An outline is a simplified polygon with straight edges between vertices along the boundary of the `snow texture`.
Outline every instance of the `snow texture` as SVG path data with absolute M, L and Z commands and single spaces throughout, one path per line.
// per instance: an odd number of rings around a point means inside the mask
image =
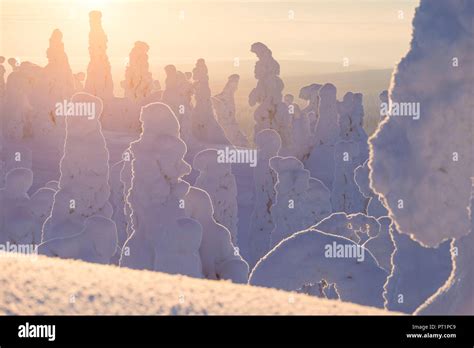
M 377 193 L 383 195 L 384 203 L 401 233 L 409 234 L 424 245 L 435 246 L 452 237 L 459 238 L 469 232 L 469 219 L 467 211 L 470 196 L 472 169 L 472 112 L 471 108 L 474 55 L 472 17 L 474 6 L 472 1 L 459 0 L 444 2 L 421 0 L 413 21 L 413 34 L 410 51 L 400 62 L 392 79 L 392 85 L 389 93 L 391 103 L 419 103 L 420 117 L 389 115 L 370 139 L 371 155 L 369 163 L 371 170 L 371 185 Z M 460 65 L 455 66 L 455 57 Z
M 38 255 L 34 261 L 26 258 L 4 257 L 0 258 L 0 285 L 0 314 L 5 315 L 191 315 L 333 315 L 393 315 L 397 313 L 345 302 L 320 299 L 306 295 L 236 284 L 197 279 L 155 272 L 130 270 L 111 266 L 92 264 L 79 261 L 54 259 Z

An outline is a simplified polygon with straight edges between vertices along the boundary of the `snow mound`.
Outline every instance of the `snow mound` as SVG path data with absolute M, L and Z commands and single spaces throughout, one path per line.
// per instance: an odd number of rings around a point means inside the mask
M 140 271 L 70 260 L 54 259 L 39 255 L 36 259 L 0 257 L 0 314 L 7 315 L 172 315 L 328 315 L 386 315 L 395 313 L 345 302 L 320 299 L 305 295 L 230 283 L 231 282 L 202 280 L 181 276 L 174 276 L 158 272 Z
M 323 280 L 330 284 L 335 283 L 341 300 L 377 307 L 383 307 L 383 287 L 388 273 L 379 267 L 376 260 L 368 250 L 346 238 L 329 234 L 313 229 L 295 233 L 281 242 L 257 263 L 249 278 L 249 284 L 275 288 L 291 291 L 297 290 L 306 284 L 314 284 Z M 349 256 L 349 249 L 353 253 Z

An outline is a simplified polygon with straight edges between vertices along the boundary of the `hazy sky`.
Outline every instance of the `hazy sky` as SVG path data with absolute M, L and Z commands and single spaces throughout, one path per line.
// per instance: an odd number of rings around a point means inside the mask
M 9 57 L 13 56 L 45 65 L 48 40 L 54 28 L 58 28 L 63 32 L 66 51 L 73 69 L 85 71 L 88 60 L 88 12 L 93 8 L 103 10 L 103 25 L 109 40 L 109 56 L 114 67 L 123 64 L 134 42 L 138 40 L 147 42 L 150 46 L 150 61 L 152 66 L 180 62 L 190 63 L 202 56 L 208 61 L 219 60 L 233 62 L 235 57 L 255 59 L 249 50 L 251 44 L 257 40 L 269 45 L 277 59 L 282 59 L 330 62 L 341 62 L 347 56 L 351 65 L 360 65 L 374 68 L 391 67 L 406 53 L 411 35 L 411 22 L 418 0 L 312 0 L 286 1 L 264 0 L 256 1 L 234 0 L 194 0 L 190 1 L 170 0 L 0 0 L 0 19 L 1 23 L 0 54 Z

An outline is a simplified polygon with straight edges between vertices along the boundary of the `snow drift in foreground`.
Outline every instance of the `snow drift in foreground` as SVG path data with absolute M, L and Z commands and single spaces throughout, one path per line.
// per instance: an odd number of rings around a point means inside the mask
M 165 315 L 204 314 L 217 315 L 229 314 L 238 315 L 252 314 L 259 315 L 370 315 L 396 314 L 396 313 L 339 301 L 320 299 L 300 294 L 235 284 L 229 282 L 204 280 L 147 271 L 140 271 L 87 263 L 78 261 L 54 259 L 42 256 L 33 259 L 0 257 L 0 315 L 26 315 L 81 314 L 85 315 L 102 314 Z

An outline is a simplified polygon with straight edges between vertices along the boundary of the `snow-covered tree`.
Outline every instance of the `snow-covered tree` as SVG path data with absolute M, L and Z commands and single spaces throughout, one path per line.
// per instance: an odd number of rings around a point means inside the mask
M 307 101 L 306 107 L 302 109 L 302 114 L 304 114 L 308 117 L 310 124 L 310 131 L 313 135 L 319 118 L 319 90 L 321 89 L 322 85 L 316 83 L 300 88 L 299 98 Z
M 5 187 L 0 189 L 0 244 L 4 244 L 7 242 L 17 244 L 27 243 L 28 244 L 32 243 L 33 239 L 34 228 L 40 226 L 35 226 L 31 215 L 29 212 L 30 197 L 28 191 L 32 185 L 33 181 L 33 173 L 30 169 L 24 168 L 15 168 L 8 172 L 5 179 Z
M 325 218 L 313 226 L 314 228 L 323 232 L 345 237 L 361 245 L 365 244 L 368 240 L 377 236 L 380 232 L 380 225 L 376 218 L 370 217 L 360 213 L 356 214 L 347 214 L 343 212 L 336 212 Z
M 223 279 L 230 280 L 235 283 L 246 283 L 248 279 L 248 272 L 249 268 L 247 264 L 240 255 L 238 250 L 232 242 L 230 231 L 224 226 L 215 221 L 213 207 L 210 196 L 203 190 L 195 187 L 191 187 L 185 198 L 185 210 L 187 216 L 199 222 L 202 227 L 203 234 L 199 252 L 202 264 L 202 270 L 203 274 L 206 279 Z
M 391 273 L 386 282 L 384 295 L 385 301 L 385 308 L 394 311 L 398 311 L 406 313 L 412 313 L 442 286 L 449 277 L 452 269 L 451 263 L 450 246 L 450 241 L 445 241 L 436 248 L 432 248 L 424 247 L 406 235 L 399 233 L 396 229 L 392 229 L 392 236 L 395 249 L 392 255 L 391 260 L 392 268 Z
M 90 29 L 89 38 L 89 52 L 90 60 L 87 71 L 87 77 L 85 85 L 85 91 L 101 98 L 104 100 L 110 100 L 113 96 L 113 83 L 110 63 L 107 54 L 107 37 L 102 25 L 102 13 L 99 11 L 90 11 L 89 16 Z
M 335 86 L 331 84 L 325 84 L 319 91 L 319 117 L 316 125 L 314 139 L 314 146 L 309 158 L 305 163 L 305 167 L 310 171 L 312 177 L 316 178 L 322 181 L 329 190 L 332 190 L 333 186 L 335 164 L 334 159 L 335 145 L 339 140 L 338 112 L 337 107 L 338 103 L 336 97 L 337 90 Z
M 298 232 L 285 239 L 260 260 L 250 274 L 249 285 L 269 287 L 290 291 L 294 291 L 301 288 L 306 284 L 316 284 L 323 281 L 329 284 L 334 284 L 341 300 L 377 307 L 383 307 L 383 287 L 387 274 L 383 269 L 379 267 L 376 260 L 367 249 L 346 238 L 322 232 L 316 229 L 310 229 Z
M 291 135 L 291 118 L 288 114 L 287 106 L 282 101 L 282 92 L 284 87 L 284 83 L 279 76 L 280 72 L 280 64 L 272 57 L 272 52 L 264 43 L 256 42 L 251 47 L 251 52 L 255 53 L 259 59 L 255 65 L 254 75 L 257 80 L 257 85 L 251 92 L 249 96 L 249 105 L 252 106 L 258 105 L 254 113 L 254 118 L 256 123 L 254 129 L 254 137 L 263 129 L 273 129 L 277 131 L 282 139 L 282 147 L 286 147 Z
M 311 177 L 308 170 L 304 169 L 303 164 L 297 159 L 293 157 L 281 157 L 277 156 L 270 159 L 270 166 L 277 174 L 277 181 L 275 185 L 276 197 L 275 202 L 271 208 L 271 214 L 273 222 L 275 226 L 271 234 L 271 246 L 274 246 L 282 240 L 296 232 L 303 230 L 315 224 L 331 213 L 330 193 L 324 184 L 320 181 Z
M 359 166 L 363 164 L 368 157 L 368 152 L 367 137 L 362 127 L 363 119 L 363 113 L 362 98 L 360 94 L 355 94 L 348 92 L 344 97 L 342 102 L 338 103 L 339 122 L 340 130 L 340 141 L 336 143 L 334 153 L 334 165 L 335 163 L 333 186 L 331 197 L 332 206 L 334 211 L 342 211 L 348 213 L 354 213 L 366 211 L 367 199 L 362 195 L 355 181 L 354 176 L 355 169 Z
M 211 99 L 211 91 L 209 85 L 209 81 L 208 70 L 204 59 L 198 59 L 195 68 L 193 69 L 194 91 L 195 102 L 194 113 L 192 119 L 192 128 L 195 138 L 204 143 L 209 144 L 230 144 L 229 140 L 226 138 L 225 133 L 217 121 L 213 109 Z
M 470 203 L 473 155 L 472 148 L 472 111 L 469 105 L 472 98 L 471 88 L 474 77 L 472 66 L 474 62 L 472 37 L 474 33 L 471 23 L 474 3 L 466 1 L 437 2 L 422 0 L 413 20 L 414 30 L 410 50 L 400 62 L 393 77 L 390 92 L 390 111 L 370 141 L 371 153 L 369 164 L 371 171 L 371 186 L 383 197 L 384 203 L 401 233 L 407 234 L 426 246 L 435 247 L 447 239 L 455 238 L 452 244 L 453 271 L 446 284 L 417 312 L 427 314 L 474 314 L 473 267 L 471 220 L 468 211 Z M 411 106 L 400 111 L 400 103 Z
M 367 215 L 372 216 L 378 218 L 388 216 L 388 211 L 383 205 L 378 195 L 376 195 L 370 186 L 369 178 L 369 174 L 368 159 L 363 164 L 357 167 L 354 172 L 354 179 L 362 195 L 368 199 L 367 205 L 365 210 Z
M 43 226 L 42 235 L 42 241 L 47 242 L 53 239 L 62 238 L 76 235 L 83 230 L 86 219 L 93 216 L 102 216 L 109 219 L 113 213 L 109 201 L 110 192 L 109 179 L 109 155 L 99 119 L 102 111 L 102 103 L 101 99 L 86 93 L 77 93 L 70 100 L 71 105 L 80 105 L 92 111 L 91 115 L 84 116 L 78 112 L 65 117 L 66 127 L 66 135 L 63 156 L 60 163 L 60 171 L 59 190 L 55 193 L 53 206 L 50 215 Z M 110 240 L 110 244 L 116 245 L 115 240 Z
M 125 77 L 125 97 L 135 102 L 141 101 L 149 96 L 153 90 L 153 80 L 152 75 L 149 70 L 148 55 L 149 47 L 147 43 L 140 41 L 136 41 L 131 51 L 130 51 L 128 64 L 126 68 Z
M 299 107 L 294 101 L 293 95 L 289 94 L 284 96 L 284 101 L 288 109 L 288 112 L 291 116 L 291 125 L 289 128 L 291 131 L 290 151 L 291 155 L 297 158 L 301 161 L 305 161 L 309 157 L 312 147 L 312 142 L 313 136 L 311 132 L 310 121 L 307 114 L 302 112 Z
M 258 160 L 257 165 L 254 170 L 255 193 L 255 203 L 250 223 L 249 246 L 250 251 L 249 262 L 252 268 L 259 259 L 267 253 L 270 248 L 271 233 L 275 226 L 272 219 L 271 208 L 275 202 L 276 198 L 275 185 L 277 181 L 277 174 L 270 166 L 270 158 L 277 156 L 281 146 L 281 141 L 280 137 L 276 131 L 271 129 L 266 129 L 259 132 L 256 137 L 257 155 Z
M 229 76 L 228 80 L 222 92 L 214 97 L 212 100 L 217 117 L 218 122 L 224 130 L 226 136 L 234 146 L 245 147 L 249 147 L 248 140 L 239 128 L 239 125 L 236 119 L 236 111 L 234 97 L 238 87 L 240 76 L 235 74 Z
M 230 231 L 233 243 L 237 243 L 237 227 L 238 217 L 237 194 L 237 187 L 235 178 L 232 172 L 230 163 L 219 163 L 217 150 L 213 149 L 208 149 L 200 152 L 194 157 L 193 168 L 199 171 L 199 175 L 196 180 L 195 186 L 204 190 L 208 193 L 211 198 L 214 210 L 214 217 L 217 223 L 224 225 Z
M 143 130 L 139 139 L 131 144 L 130 149 L 132 157 L 131 165 L 132 171 L 131 186 L 127 194 L 127 200 L 131 213 L 131 233 L 122 250 L 120 265 L 137 269 L 146 269 L 172 273 L 177 273 L 197 277 L 202 277 L 202 269 L 199 254 L 199 249 L 202 238 L 202 228 L 199 223 L 186 217 L 184 207 L 184 198 L 189 189 L 189 184 L 182 180 L 183 176 L 189 173 L 190 167 L 183 159 L 186 152 L 186 145 L 179 137 L 179 123 L 169 106 L 162 103 L 152 103 L 142 108 L 140 118 Z

